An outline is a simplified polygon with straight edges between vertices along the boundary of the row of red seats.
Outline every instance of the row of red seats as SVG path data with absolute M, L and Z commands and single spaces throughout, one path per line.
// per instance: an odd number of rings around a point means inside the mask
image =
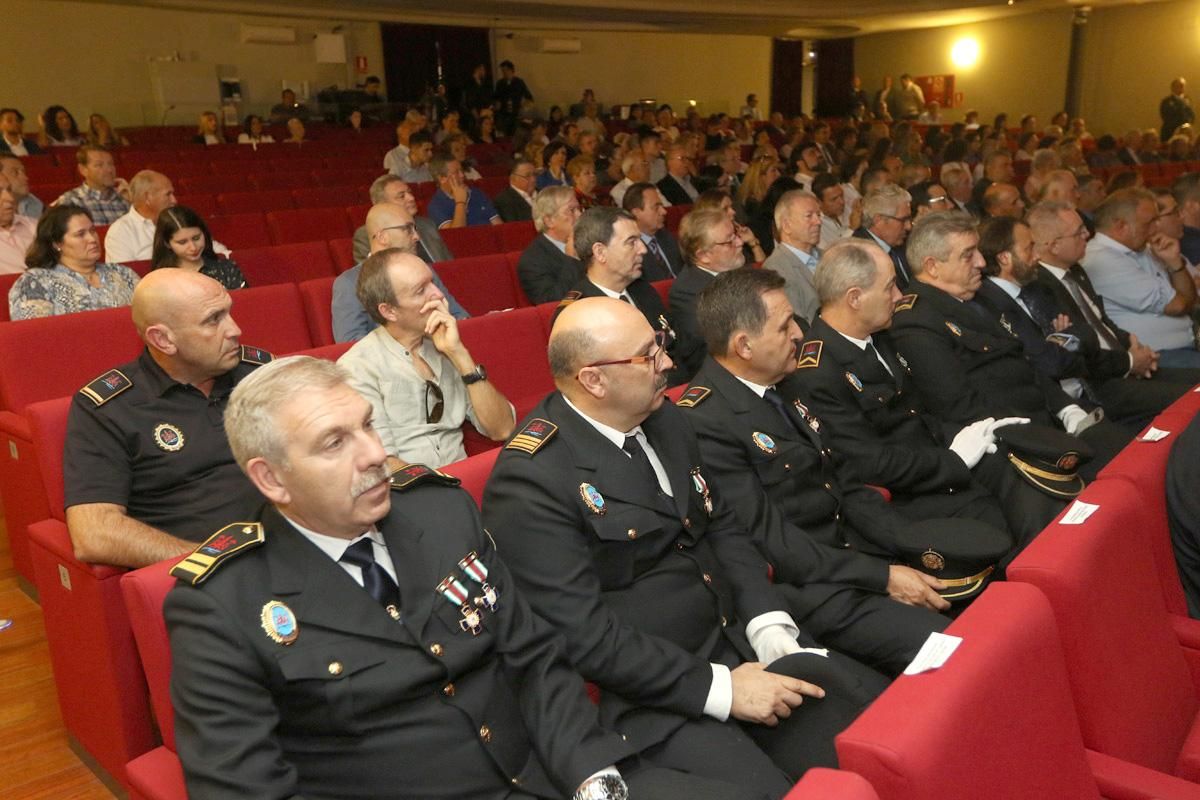
M 124 784 L 126 763 L 158 744 L 145 694 L 145 682 L 119 592 L 121 570 L 102 565 L 88 565 L 75 561 L 65 523 L 62 476 L 63 448 L 70 397 L 81 381 L 61 379 L 49 399 L 27 405 L 23 414 L 0 413 L 0 430 L 9 436 L 13 427 L 23 425 L 28 438 L 21 448 L 21 462 L 35 471 L 22 482 L 25 487 L 38 486 L 38 517 L 25 510 L 28 539 L 17 538 L 16 508 L 7 519 L 16 564 L 18 548 L 23 546 L 39 593 L 63 718 L 68 731 L 106 771 Z M 545 355 L 550 323 L 556 304 L 550 304 L 473 318 L 460 324 L 461 338 L 478 360 L 488 365 L 490 379 L 512 401 L 519 415 L 527 414 L 554 386 Z M 263 342 L 277 353 L 300 352 L 334 360 L 350 347 L 349 343 L 316 348 L 304 343 L 304 331 L 296 327 L 298 292 L 293 284 L 236 293 L 233 312 L 236 317 L 253 316 L 253 325 L 243 325 L 246 342 Z M 128 320 L 104 311 L 72 316 L 74 322 L 105 320 L 106 332 L 91 329 L 80 357 L 99 365 L 89 375 L 134 356 L 139 346 Z M 478 499 L 487 470 L 498 451 L 494 443 L 475 442 L 470 450 L 483 453 L 450 470 L 466 469 L 480 479 L 472 494 Z M 271 316 L 248 315 L 247 297 L 256 309 L 270 309 Z M 164 739 L 170 740 L 169 716 L 158 720 Z M 670 283 L 655 284 L 665 299 Z M 11 475 L 0 475 L 5 486 L 11 485 Z M 291 320 L 289 342 L 281 341 Z

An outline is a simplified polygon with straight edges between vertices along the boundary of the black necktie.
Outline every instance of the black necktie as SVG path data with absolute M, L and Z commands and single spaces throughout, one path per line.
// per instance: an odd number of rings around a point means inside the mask
M 670 276 L 675 277 L 676 275 L 669 262 L 664 252 L 656 239 L 652 237 L 647 242 L 648 248 L 663 265 Z
M 643 474 L 645 478 L 654 489 L 657 498 L 669 501 L 669 497 L 662 491 L 662 487 L 657 474 L 652 465 L 644 449 L 634 434 L 629 434 L 625 438 L 622 448 L 630 457 L 632 461 Z
M 373 544 L 370 538 L 364 538 L 346 548 L 340 561 L 359 567 L 362 571 L 363 587 L 375 600 L 385 607 L 392 605 L 399 606 L 400 600 L 398 587 L 386 570 L 375 560 L 373 553 Z
M 895 247 L 890 252 L 893 261 L 897 272 L 897 283 L 902 290 L 906 288 L 910 280 L 904 258 Z
M 770 388 L 765 391 L 763 398 L 778 411 L 792 430 L 800 431 L 799 427 L 787 410 L 785 402 L 776 389 Z
M 1082 280 L 1076 271 L 1083 272 L 1082 268 L 1076 265 L 1070 268 L 1064 277 L 1068 281 L 1073 282 L 1079 292 L 1079 300 L 1077 304 L 1086 321 L 1103 341 L 1107 343 L 1112 350 L 1124 350 L 1113 332 L 1091 308 L 1090 295 L 1086 288 L 1088 281 L 1085 276 Z
M 1053 329 L 1053 321 L 1040 293 L 1035 290 L 1032 284 L 1021 288 L 1017 296 L 1026 307 L 1033 320 L 1041 329 L 1043 333 L 1050 333 Z
M 894 374 L 891 367 L 885 360 L 879 352 L 872 341 L 868 341 L 867 346 L 872 354 L 873 354 L 879 363 L 888 373 L 890 375 L 894 377 Z

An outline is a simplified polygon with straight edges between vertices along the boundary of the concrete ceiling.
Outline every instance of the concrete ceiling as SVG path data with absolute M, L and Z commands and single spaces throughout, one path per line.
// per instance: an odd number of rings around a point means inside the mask
M 127 4 L 155 7 L 343 20 L 366 20 L 467 25 L 522 30 L 555 30 L 564 32 L 585 29 L 738 34 L 801 38 L 829 38 L 895 30 L 980 22 L 1012 15 L 1084 6 L 1109 6 L 1157 0 L 889 0 L 740 0 L 300 0 L 287 3 L 268 0 L 116 0 Z

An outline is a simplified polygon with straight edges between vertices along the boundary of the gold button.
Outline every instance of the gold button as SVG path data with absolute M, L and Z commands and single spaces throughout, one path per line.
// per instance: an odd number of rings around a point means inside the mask
M 675 542 L 677 549 L 681 550 L 685 549 L 685 545 L 683 541 L 679 540 Z
M 990 351 L 990 347 L 988 345 L 984 345 L 982 349 L 983 349 L 984 352 L 988 352 Z
M 712 576 L 708 573 L 702 573 L 702 579 L 706 584 L 711 585 L 712 581 Z
M 692 521 L 691 523 L 690 517 L 685 517 L 683 520 L 683 524 L 685 528 L 689 528 L 689 530 L 692 525 Z
M 821 451 L 822 455 L 827 457 L 831 455 L 831 451 L 829 448 L 825 448 Z
M 430 646 L 430 652 L 434 655 L 439 657 L 443 655 L 444 649 L 439 643 L 435 643 Z
M 918 412 L 914 409 L 910 409 L 909 412 L 910 415 L 917 415 Z
M 622 733 L 620 735 L 623 741 L 628 741 L 628 736 Z
M 636 539 L 638 532 L 636 528 L 631 528 L 627 530 L 627 535 L 629 539 Z
M 721 625 L 722 627 L 726 627 L 728 623 L 726 617 L 722 615 L 721 618 Z
M 455 695 L 455 686 L 453 683 L 449 683 L 443 687 L 442 692 L 445 696 L 452 697 Z
M 489 727 L 485 724 L 480 727 L 479 731 L 479 735 L 482 740 L 486 743 L 491 741 L 491 732 Z
M 878 398 L 878 400 L 881 404 L 885 404 L 886 402 L 885 398 L 881 396 L 881 397 Z
M 955 489 L 953 488 L 949 488 L 948 491 L 951 495 L 952 494 L 955 492 Z
M 786 471 L 790 471 L 791 467 L 790 463 L 785 463 L 784 466 L 784 470 Z
M 519 778 L 515 777 L 513 777 L 510 781 L 511 785 L 515 786 L 519 786 L 520 782 Z
M 835 521 L 840 521 L 840 512 L 835 512 L 834 517 Z
M 337 661 L 332 661 L 328 666 L 328 670 L 330 674 L 335 676 L 340 675 L 343 671 L 343 666 L 341 662 Z
M 825 482 L 827 483 L 824 483 L 824 488 L 827 490 L 832 490 L 832 486 L 829 482 Z

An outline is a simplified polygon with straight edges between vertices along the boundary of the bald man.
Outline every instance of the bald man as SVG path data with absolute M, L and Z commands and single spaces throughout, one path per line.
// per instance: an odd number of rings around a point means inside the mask
M 177 205 L 173 184 L 167 176 L 151 170 L 143 170 L 134 175 L 130 182 L 132 204 L 129 211 L 112 223 L 105 237 L 105 263 L 124 263 L 150 260 L 157 220 L 162 211 Z M 213 241 L 216 254 L 227 256 L 232 252 L 219 242 Z
M 417 255 L 420 238 L 412 213 L 402 204 L 385 201 L 374 204 L 368 213 L 365 226 L 371 255 L 389 249 L 398 249 L 406 253 Z M 335 342 L 359 341 L 377 326 L 357 297 L 356 286 L 364 264 L 360 263 L 343 273 L 334 281 L 331 307 Z M 464 319 L 471 316 L 451 295 L 435 271 L 431 270 L 433 284 L 446 299 L 449 313 L 456 319 Z
M 823 651 L 797 626 L 767 576 L 767 567 L 701 458 L 698 445 L 680 410 L 663 399 L 672 362 L 663 337 L 632 305 L 610 297 L 582 298 L 563 309 L 552 328 L 548 356 L 557 388 L 531 414 L 501 452 L 484 492 L 484 522 L 531 607 L 559 631 L 577 671 L 601 688 L 601 723 L 624 734 L 649 763 L 741 785 L 777 797 L 808 767 L 837 763 L 832 739 L 887 682 L 880 675 L 844 657 Z
M 99 376 L 76 393 L 69 414 L 64 460 L 66 518 L 76 557 L 83 561 L 136 568 L 187 552 L 231 520 L 243 519 L 263 502 L 236 464 L 225 438 L 222 415 L 233 387 L 256 367 L 273 359 L 265 350 L 239 345 L 240 330 L 230 314 L 232 298 L 216 280 L 183 269 L 155 270 L 139 282 L 132 299 L 133 322 L 145 347 L 138 359 Z

